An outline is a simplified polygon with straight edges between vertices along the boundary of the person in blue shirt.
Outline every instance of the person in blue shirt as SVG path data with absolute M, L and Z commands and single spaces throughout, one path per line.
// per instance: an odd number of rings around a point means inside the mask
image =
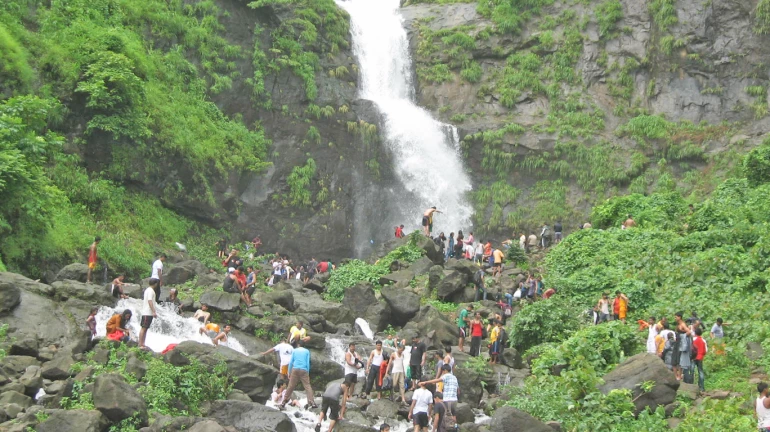
M 308 402 L 305 406 L 306 410 L 308 407 L 317 408 L 314 398 L 313 390 L 311 386 L 309 373 L 311 364 L 310 353 L 304 346 L 304 341 L 300 339 L 297 346 L 293 352 L 288 367 L 289 379 L 289 383 L 284 397 L 279 408 L 284 409 L 287 402 L 298 383 L 301 382 L 306 393 Z

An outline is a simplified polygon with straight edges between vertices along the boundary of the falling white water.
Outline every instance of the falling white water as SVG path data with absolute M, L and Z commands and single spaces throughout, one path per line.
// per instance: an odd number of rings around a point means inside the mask
M 204 334 L 198 333 L 201 326 L 200 322 L 192 318 L 185 318 L 175 313 L 171 308 L 160 304 L 156 309 L 158 317 L 154 319 L 147 332 L 146 345 L 155 352 L 161 352 L 170 344 L 177 344 L 181 342 L 190 340 L 213 345 L 211 338 Z M 106 337 L 106 322 L 116 313 L 120 313 L 127 309 L 132 310 L 132 316 L 128 328 L 134 341 L 138 339 L 140 324 L 142 300 L 133 299 L 122 299 L 117 304 L 115 308 L 101 307 L 96 315 L 97 327 L 97 337 Z M 221 344 L 248 356 L 247 351 L 233 336 L 228 336 L 228 342 Z
M 355 321 L 355 325 L 361 330 L 362 334 L 370 340 L 373 340 L 374 336 L 374 335 L 368 323 L 365 319 L 358 317 Z
M 380 231 L 404 223 L 408 232 L 419 228 L 423 212 L 433 205 L 444 213 L 434 216 L 434 233 L 469 229 L 471 210 L 466 195 L 471 189 L 471 182 L 463 167 L 459 150 L 459 138 L 455 127 L 437 121 L 426 111 L 413 102 L 414 90 L 408 41 L 402 18 L 398 12 L 400 0 L 337 0 L 338 5 L 350 13 L 354 52 L 360 64 L 362 85 L 360 97 L 375 102 L 384 118 L 384 139 L 393 156 L 395 174 L 405 190 L 396 193 L 397 198 L 387 203 L 386 210 L 377 215 Z M 381 193 L 371 199 L 384 198 Z

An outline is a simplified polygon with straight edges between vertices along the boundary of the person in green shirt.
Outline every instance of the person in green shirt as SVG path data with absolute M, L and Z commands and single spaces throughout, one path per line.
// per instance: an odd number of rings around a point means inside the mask
M 461 310 L 459 314 L 457 319 L 457 323 L 459 330 L 459 334 L 458 347 L 461 353 L 463 352 L 464 346 L 464 342 L 466 335 L 466 329 L 469 323 L 468 315 L 473 309 L 473 305 L 468 304 L 465 309 Z

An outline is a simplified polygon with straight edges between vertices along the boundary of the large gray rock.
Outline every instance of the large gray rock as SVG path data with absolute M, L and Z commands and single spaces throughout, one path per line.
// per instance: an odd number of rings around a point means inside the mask
M 224 361 L 228 369 L 228 373 L 237 379 L 234 388 L 243 391 L 254 401 L 264 403 L 270 396 L 277 374 L 277 370 L 259 361 L 255 358 L 246 356 L 227 347 L 216 347 L 206 344 L 202 344 L 192 341 L 186 341 L 181 343 L 173 350 L 167 353 L 163 359 L 168 362 L 177 366 L 189 364 L 189 358 L 195 358 L 211 368 L 215 367 L 220 361 Z
M 71 280 L 58 280 L 50 284 L 54 292 L 54 300 L 61 302 L 73 299 L 78 299 L 92 304 L 108 306 L 115 306 L 116 299 L 107 291 L 99 286 L 91 284 L 86 284 L 79 281 Z
M 392 324 L 395 326 L 403 326 L 411 320 L 416 315 L 420 308 L 420 296 L 403 289 L 387 286 L 381 288 L 381 294 L 389 306 L 391 311 Z
M 338 303 L 324 301 L 317 293 L 311 292 L 294 298 L 297 307 L 295 313 L 307 316 L 308 314 L 319 315 L 333 324 L 352 324 L 356 318 L 350 309 Z
M 225 401 L 219 400 L 212 403 L 209 410 L 209 415 L 221 425 L 234 427 L 240 432 L 295 432 L 296 428 L 287 415 L 275 409 L 266 406 L 262 404 L 239 401 Z
M 12 342 L 8 350 L 8 354 L 12 355 L 16 355 L 34 357 L 38 357 L 39 353 L 39 344 L 36 338 L 27 337 L 20 340 L 16 340 Z
M 112 422 L 118 422 L 136 415 L 141 425 L 147 424 L 147 411 L 145 402 L 139 393 L 118 374 L 111 373 L 98 376 L 95 380 L 93 388 L 93 397 L 95 408 L 107 417 Z
M 176 285 L 183 284 L 188 281 L 193 279 L 195 276 L 205 274 L 207 269 L 197 260 L 189 260 L 187 261 L 183 261 L 176 264 L 167 269 L 164 269 L 163 280 L 164 284 L 169 285 Z
M 70 352 L 64 351 L 57 354 L 54 359 L 44 364 L 43 365 L 41 370 L 43 378 L 53 380 L 63 380 L 70 377 L 70 369 L 75 362 Z
M 9 377 L 17 377 L 23 374 L 26 369 L 30 366 L 40 366 L 40 362 L 36 358 L 27 356 L 15 356 L 8 355 L 0 361 L 0 370 Z
M 423 336 L 422 340 L 428 345 L 429 349 L 443 349 L 444 346 L 457 344 L 458 337 L 458 332 L 456 324 L 452 322 L 443 314 L 434 307 L 430 305 L 421 306 L 419 313 L 403 328 L 414 331 Z
M 79 263 L 74 263 L 66 266 L 59 271 L 56 276 L 56 281 L 70 280 L 85 283 L 87 278 L 88 268 L 87 264 Z
M 295 311 L 296 307 L 294 298 L 294 294 L 289 290 L 285 290 L 281 291 L 275 291 L 262 295 L 261 298 L 266 304 L 276 304 L 281 306 L 288 311 L 291 312 Z
M 209 308 L 215 311 L 230 312 L 239 310 L 240 300 L 240 294 L 227 293 L 220 291 L 209 291 L 200 296 L 200 303 L 208 305 Z
M 553 432 L 552 428 L 529 414 L 510 406 L 504 406 L 499 408 L 493 413 L 491 422 L 489 424 L 489 428 L 490 432 Z
M 312 386 L 315 391 L 323 391 L 330 382 L 344 378 L 344 370 L 342 366 L 328 357 L 325 353 L 313 350 L 311 350 L 311 369 L 310 373 Z M 301 391 L 301 387 L 297 391 Z
M 200 422 L 199 422 L 192 426 L 189 430 L 189 432 L 227 432 L 223 427 L 216 422 L 212 420 L 205 420 Z
M 457 259 L 451 258 L 445 262 L 444 268 L 448 270 L 455 270 L 465 275 L 466 277 L 471 278 L 475 272 L 479 269 L 479 266 L 472 261 L 464 259 Z
M 3 313 L 9 312 L 19 304 L 21 300 L 21 295 L 20 291 L 16 286 L 9 283 L 0 283 L 0 314 Z
M 101 412 L 94 410 L 57 410 L 46 411 L 48 415 L 47 419 L 36 426 L 36 432 L 104 432 L 109 425 L 109 421 Z
M 430 268 L 435 265 L 429 258 L 424 256 L 410 265 L 408 269 L 410 271 L 416 276 L 418 276 L 429 273 Z
M 632 391 L 632 396 L 637 414 L 647 408 L 653 411 L 659 406 L 664 406 L 674 402 L 680 384 L 673 373 L 667 369 L 662 361 L 654 354 L 642 353 L 631 357 L 603 377 L 604 384 L 598 387 L 605 394 L 615 389 L 627 389 Z M 655 383 L 651 391 L 645 393 L 640 386 L 647 381 L 651 381 Z
M 483 390 L 479 384 L 482 380 L 482 377 L 479 373 L 472 369 L 459 364 L 454 368 L 453 373 L 456 377 L 461 391 L 459 397 L 459 401 L 469 404 L 473 408 L 478 407 L 482 396 Z
M 444 277 L 438 285 L 437 290 L 437 295 L 439 299 L 447 301 L 454 301 L 458 294 L 461 296 L 465 288 L 469 281 L 469 279 L 467 275 L 457 270 L 452 270 L 444 273 L 446 273 Z
M 385 399 L 380 399 L 373 402 L 366 408 L 366 412 L 367 416 L 378 418 L 389 419 L 396 418 L 400 407 L 399 403 L 395 402 Z
M 335 428 L 335 432 L 374 432 L 375 430 L 373 427 L 356 423 L 352 421 L 346 419 L 338 422 Z
M 360 283 L 346 289 L 343 301 L 343 305 L 349 308 L 355 316 L 364 318 L 369 324 L 373 331 L 378 332 L 384 330 L 390 322 L 390 309 L 387 304 L 378 300 L 375 294 L 373 287 L 367 283 Z
M 470 405 L 470 404 L 461 402 L 456 404 L 455 412 L 457 424 L 470 423 L 475 421 L 475 416 Z
M 0 394 L 0 406 L 15 404 L 23 408 L 27 408 L 33 404 L 32 398 L 21 393 L 16 391 L 6 391 Z

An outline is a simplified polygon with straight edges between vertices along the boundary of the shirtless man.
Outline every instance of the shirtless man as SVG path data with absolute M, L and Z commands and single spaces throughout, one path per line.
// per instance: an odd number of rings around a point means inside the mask
M 124 282 L 124 275 L 120 275 L 112 281 L 111 290 L 112 296 L 116 298 L 125 299 L 129 297 L 124 294 L 123 288 Z
M 210 316 L 210 312 L 207 311 L 208 308 L 206 304 L 201 304 L 201 307 L 195 313 L 193 317 L 194 318 L 198 320 L 203 324 L 205 324 L 209 322 Z
M 231 326 L 229 324 L 224 326 L 224 328 L 222 332 L 221 332 L 215 337 L 212 340 L 212 341 L 216 347 L 217 346 L 221 343 L 227 343 L 228 339 L 228 336 L 231 330 Z
M 432 230 L 433 220 L 433 213 L 442 213 L 441 211 L 437 210 L 435 206 L 425 211 L 423 215 L 422 221 L 423 233 L 430 238 L 430 234 Z
M 636 223 L 632 217 L 632 215 L 628 213 L 627 218 L 624 223 L 624 225 L 626 229 L 631 228 L 636 226 Z

